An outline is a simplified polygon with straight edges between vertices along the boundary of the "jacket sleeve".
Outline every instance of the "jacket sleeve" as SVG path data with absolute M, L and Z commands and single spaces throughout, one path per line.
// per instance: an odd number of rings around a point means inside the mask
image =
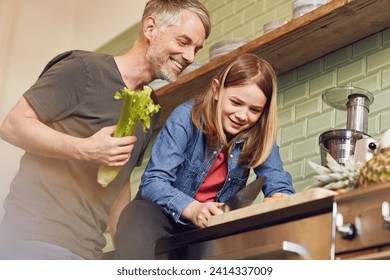
M 167 213 L 171 215 L 174 220 L 178 221 L 182 212 L 194 199 L 190 196 L 177 189 L 173 185 L 177 178 L 176 174 L 179 167 L 184 160 L 184 152 L 191 139 L 193 132 L 194 126 L 191 119 L 191 109 L 187 106 L 178 106 L 172 113 L 159 133 L 154 143 L 149 161 L 141 180 L 140 188 L 142 197 L 158 204 L 164 208 Z
M 254 169 L 255 174 L 258 176 L 265 176 L 266 178 L 265 184 L 263 188 L 263 192 L 265 197 L 269 197 L 278 192 L 283 193 L 290 194 L 294 194 L 295 191 L 292 185 L 292 180 L 291 176 L 288 172 L 283 169 L 283 163 L 280 157 L 279 148 L 276 143 L 275 143 L 267 160 L 260 166 Z

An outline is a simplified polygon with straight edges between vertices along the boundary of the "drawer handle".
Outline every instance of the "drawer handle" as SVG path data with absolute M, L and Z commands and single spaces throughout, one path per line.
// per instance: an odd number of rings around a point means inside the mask
M 288 241 L 282 241 L 281 243 L 267 244 L 269 245 L 255 247 L 247 249 L 240 250 L 236 252 L 232 252 L 218 255 L 210 256 L 203 259 L 210 260 L 233 260 L 231 259 L 240 260 L 238 259 L 245 260 L 261 259 L 268 260 L 281 260 L 293 258 L 298 256 L 303 259 L 311 259 L 308 249 L 306 246 L 296 243 Z
M 390 228 L 390 206 L 389 202 L 385 201 L 382 204 L 382 216 L 385 223 L 385 225 L 389 230 Z
M 340 234 L 342 238 L 342 239 L 346 239 L 351 240 L 355 238 L 357 234 L 357 230 L 355 225 L 352 223 L 350 223 L 344 224 L 343 219 L 343 217 L 341 213 L 337 213 L 336 218 L 336 226 L 337 230 Z

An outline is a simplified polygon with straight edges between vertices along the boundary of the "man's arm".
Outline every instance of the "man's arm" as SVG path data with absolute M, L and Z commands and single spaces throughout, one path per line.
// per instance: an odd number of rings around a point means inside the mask
M 6 117 L 0 129 L 0 135 L 2 139 L 28 152 L 47 157 L 62 159 L 73 159 L 89 161 L 110 166 L 122 166 L 128 161 L 131 151 L 137 138 L 132 136 L 118 138 L 111 137 L 115 129 L 115 126 L 105 127 L 90 137 L 86 138 L 79 138 L 68 135 L 55 130 L 40 121 L 39 117 L 28 101 L 23 96 Z

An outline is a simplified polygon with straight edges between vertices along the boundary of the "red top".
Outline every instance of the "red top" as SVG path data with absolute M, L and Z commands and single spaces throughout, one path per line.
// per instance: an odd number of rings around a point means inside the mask
M 200 202 L 215 201 L 215 197 L 218 192 L 222 187 L 226 179 L 227 175 L 227 150 L 225 147 L 220 153 L 211 168 L 208 174 L 204 180 L 198 191 L 195 195 L 194 198 Z

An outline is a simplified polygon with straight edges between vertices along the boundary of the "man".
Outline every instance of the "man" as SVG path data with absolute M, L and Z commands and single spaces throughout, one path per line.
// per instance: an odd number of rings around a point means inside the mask
M 113 99 L 114 94 L 125 86 L 135 90 L 141 89 L 144 85 L 157 78 L 172 82 L 194 59 L 196 52 L 201 48 L 210 31 L 210 19 L 207 9 L 196 0 L 150 0 L 145 6 L 139 38 L 132 48 L 124 55 L 115 57 L 82 51 L 71 51 L 59 55 L 46 66 L 36 83 L 25 93 L 5 119 L 0 130 L 2 139 L 26 151 L 21 160 L 19 171 L 11 184 L 10 192 L 4 204 L 5 214 L 0 227 L 0 259 L 100 259 L 105 242 L 104 232 L 107 228 L 111 208 L 110 225 L 115 228 L 117 217 L 122 209 L 130 200 L 129 178 L 134 167 L 139 164 L 150 137 L 153 126 L 146 134 L 139 125 L 134 136 L 118 138 L 112 136 L 121 111 L 122 101 Z M 124 166 L 116 179 L 104 189 L 95 181 L 98 169 L 101 164 L 109 166 Z M 151 123 L 156 124 L 156 116 Z

